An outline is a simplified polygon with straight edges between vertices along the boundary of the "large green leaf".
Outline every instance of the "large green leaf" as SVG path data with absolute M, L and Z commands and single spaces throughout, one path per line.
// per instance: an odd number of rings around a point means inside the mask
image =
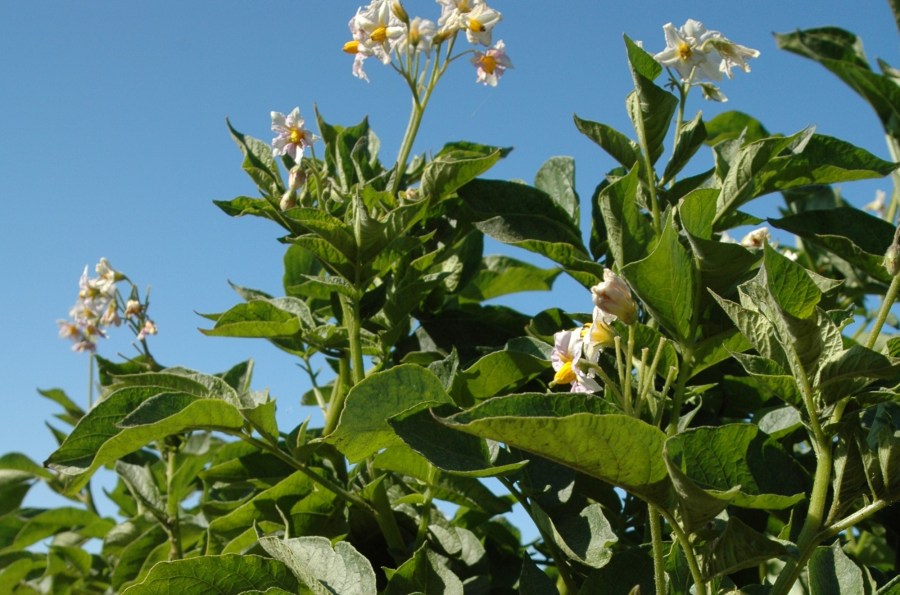
M 242 304 L 238 304 L 219 316 L 213 329 L 200 329 L 203 333 L 209 336 L 247 337 L 265 338 L 294 337 L 303 327 L 303 319 L 309 316 L 307 306 L 296 298 L 279 298 L 271 300 L 258 299 Z
M 558 268 L 543 269 L 529 263 L 505 256 L 490 255 L 483 258 L 481 266 L 476 274 L 460 293 L 460 297 L 469 300 L 482 301 L 509 294 L 526 291 L 549 291 L 552 287 L 554 281 L 562 271 Z
M 286 539 L 275 537 L 263 537 L 258 541 L 265 551 L 288 567 L 298 579 L 316 595 L 373 595 L 377 592 L 375 573 L 369 561 L 348 542 L 340 541 L 333 546 L 327 538 L 315 536 Z
M 832 209 L 815 209 L 778 219 L 769 219 L 769 223 L 778 228 L 793 233 L 814 244 L 829 250 L 841 258 L 860 268 L 864 272 L 883 282 L 889 282 L 890 278 L 883 266 L 883 256 L 893 237 L 893 227 L 886 221 L 857 209 L 848 207 L 841 207 Z
M 803 470 L 774 440 L 760 432 L 758 426 L 751 424 L 729 424 L 724 426 L 695 428 L 669 438 L 665 445 L 665 454 L 674 466 L 697 484 L 715 496 L 738 489 L 731 501 L 734 505 L 749 508 L 780 509 L 792 506 L 804 498 L 807 487 Z
M 616 263 L 622 266 L 644 258 L 649 254 L 651 245 L 655 239 L 652 227 L 638 207 L 638 195 L 640 188 L 638 177 L 638 168 L 634 167 L 626 175 L 601 190 L 598 198 L 600 209 L 609 239 L 609 249 Z
M 230 121 L 226 120 L 230 134 L 244 156 L 242 167 L 247 174 L 251 177 L 257 186 L 264 195 L 279 197 L 285 190 L 269 144 L 239 132 L 232 127 Z
M 483 406 L 440 420 L 453 428 L 481 437 L 499 441 L 528 452 L 542 456 L 627 490 L 651 502 L 664 506 L 668 505 L 672 490 L 661 453 L 665 436 L 660 430 L 632 417 L 616 414 L 575 413 L 561 417 L 549 417 L 543 412 L 532 407 L 534 400 L 505 400 L 503 404 L 510 411 L 504 415 L 497 415 L 495 405 L 488 400 Z M 556 397 L 548 395 L 546 399 L 552 402 Z
M 463 595 L 464 587 L 462 582 L 444 563 L 442 557 L 431 551 L 426 544 L 417 550 L 412 557 L 395 570 L 385 569 L 388 579 L 388 585 L 381 595 L 400 595 L 440 593 L 446 595 Z
M 569 215 L 572 222 L 577 226 L 580 222 L 579 198 L 575 188 L 575 163 L 573 157 L 557 156 L 549 159 L 542 165 L 535 177 L 534 186 L 548 195 Z
M 645 51 L 626 36 L 625 40 L 635 88 L 626 99 L 627 112 L 634 126 L 640 144 L 646 148 L 651 163 L 655 163 L 663 151 L 663 146 L 672 118 L 678 105 L 678 98 L 656 85 L 653 80 L 661 71 L 659 64 Z
M 640 161 L 640 149 L 636 143 L 620 132 L 610 126 L 600 123 L 582 119 L 575 115 L 574 120 L 577 129 L 596 143 L 625 168 L 630 169 Z
M 531 516 L 544 535 L 549 535 L 560 549 L 569 557 L 591 568 L 601 568 L 609 562 L 613 555 L 612 549 L 618 538 L 603 513 L 603 506 L 597 503 L 590 504 L 576 513 L 562 514 L 556 510 L 551 518 L 536 502 L 531 504 Z
M 112 519 L 102 518 L 95 513 L 90 511 L 72 507 L 64 506 L 41 511 L 26 520 L 0 549 L 0 553 L 23 549 L 51 536 L 65 532 L 73 532 L 86 540 L 90 538 L 102 538 L 116 524 Z
M 338 427 L 326 440 L 335 446 L 352 462 L 357 462 L 375 453 L 379 450 L 402 442 L 391 427 L 387 419 L 410 409 L 452 403 L 452 400 L 438 378 L 425 368 L 409 364 L 405 364 L 369 376 L 352 388 L 348 394 Z
M 659 240 L 652 253 L 644 259 L 628 264 L 622 268 L 622 273 L 644 305 L 660 323 L 680 341 L 691 340 L 690 334 L 695 314 L 695 304 L 698 279 L 692 257 L 680 242 L 671 211 Z
M 703 144 L 707 137 L 707 132 L 702 119 L 702 114 L 698 112 L 692 120 L 682 123 L 678 140 L 671 157 L 665 168 L 660 184 L 665 185 L 675 177 L 687 164 L 696 152 Z
M 723 533 L 710 542 L 701 557 L 701 571 L 706 579 L 718 576 L 724 576 L 745 568 L 755 567 L 774 557 L 785 557 L 788 552 L 784 545 L 754 530 L 736 517 L 730 517 Z
M 297 593 L 300 585 L 292 572 L 279 560 L 252 555 L 233 555 L 203 556 L 180 560 L 160 563 L 154 566 L 142 582 L 126 589 L 122 594 L 133 595 L 169 595 L 174 592 L 183 595 L 207 595 L 211 593 L 222 595 L 238 595 L 247 591 L 265 591 L 270 588 L 279 588 L 291 593 Z
M 441 154 L 426 165 L 422 177 L 420 192 L 424 198 L 435 202 L 447 197 L 464 185 L 490 169 L 500 158 L 503 153 L 499 148 L 486 155 L 475 155 L 470 151 L 452 151 Z
M 506 344 L 504 350 L 496 351 L 484 356 L 458 375 L 453 386 L 453 394 L 457 402 L 468 404 L 503 393 L 513 392 L 550 368 L 549 353 L 543 353 L 537 348 L 527 351 L 518 347 L 516 343 Z M 531 346 L 531 339 L 522 339 L 524 345 Z
M 844 553 L 839 540 L 829 547 L 823 546 L 816 548 L 809 560 L 809 583 L 810 595 L 848 595 L 866 592 L 863 571 Z

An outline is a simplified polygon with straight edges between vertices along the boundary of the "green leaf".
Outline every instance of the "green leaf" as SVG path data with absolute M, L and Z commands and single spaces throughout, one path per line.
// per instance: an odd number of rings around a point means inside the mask
M 767 285 L 770 294 L 781 309 L 790 315 L 802 319 L 806 319 L 812 316 L 822 296 L 822 293 L 805 268 L 784 256 L 767 243 L 764 250 L 764 267 Z
M 646 307 L 660 323 L 681 342 L 690 340 L 691 326 L 694 317 L 697 277 L 691 255 L 680 243 L 672 213 L 670 212 L 658 242 L 652 253 L 644 259 L 628 264 L 622 268 L 622 274 Z
M 445 566 L 440 557 L 428 549 L 427 545 L 424 545 L 414 553 L 412 557 L 395 570 L 385 569 L 388 579 L 388 585 L 381 595 L 400 595 L 440 593 L 446 595 L 463 595 L 464 591 L 463 583 L 450 569 Z
M 543 534 L 549 535 L 560 549 L 569 557 L 591 568 L 601 568 L 607 564 L 613 556 L 612 547 L 618 542 L 618 538 L 603 513 L 602 505 L 595 503 L 588 505 L 577 514 L 554 514 L 553 519 L 534 501 L 531 506 L 531 515 Z
M 340 541 L 334 545 L 325 537 L 312 536 L 287 539 L 272 537 L 263 537 L 258 541 L 265 551 L 288 567 L 301 582 L 317 595 L 329 595 L 337 593 L 349 595 L 373 595 L 377 592 L 375 574 L 369 561 L 348 542 Z
M 116 391 L 100 402 L 82 419 L 59 449 L 52 454 L 44 464 L 70 476 L 66 491 L 74 495 L 85 485 L 95 470 L 145 446 L 152 441 L 190 429 L 229 429 L 236 432 L 243 426 L 244 420 L 239 410 L 233 403 L 214 398 L 202 398 L 183 393 L 161 393 L 159 387 L 127 387 Z
M 706 144 L 713 146 L 727 140 L 742 138 L 747 142 L 752 142 L 770 136 L 768 132 L 758 120 L 744 113 L 737 111 L 726 111 L 717 115 L 705 124 L 707 135 Z
M 573 157 L 557 156 L 549 159 L 542 165 L 535 177 L 534 186 L 549 195 L 570 217 L 573 224 L 577 226 L 580 222 L 579 198 L 575 188 L 575 163 Z
M 518 350 L 508 346 L 500 351 L 495 351 L 483 357 L 459 374 L 455 380 L 453 394 L 457 402 L 468 404 L 494 396 L 504 392 L 508 393 L 526 384 L 550 368 L 549 357 L 539 351 L 537 354 Z
M 483 301 L 505 295 L 527 291 L 549 291 L 552 287 L 555 280 L 562 271 L 558 268 L 543 269 L 528 263 L 510 257 L 494 255 L 490 255 L 483 258 L 481 266 L 476 274 L 460 293 L 460 297 L 468 300 Z
M 632 417 L 616 414 L 599 415 L 590 413 L 576 413 L 562 417 L 547 417 L 530 406 L 534 400 L 506 400 L 503 404 L 515 413 L 503 415 L 493 413 L 497 406 L 493 399 L 471 410 L 440 420 L 451 427 L 470 434 L 506 443 L 510 446 L 539 455 L 622 488 L 658 505 L 667 506 L 670 497 L 671 487 L 661 455 L 665 435 L 658 429 Z M 552 410 L 558 397 L 549 395 L 544 398 L 551 402 L 542 407 Z
M 616 263 L 623 266 L 646 257 L 655 238 L 651 224 L 641 212 L 638 206 L 638 195 L 640 188 L 638 177 L 638 168 L 634 167 L 625 175 L 600 191 L 599 200 L 600 208 L 609 238 L 609 249 Z
M 729 165 L 728 172 L 723 181 L 716 207 L 715 223 L 719 223 L 724 218 L 745 203 L 757 196 L 756 176 L 764 169 L 769 162 L 783 151 L 791 147 L 799 151 L 813 134 L 812 129 L 806 129 L 788 137 L 770 137 L 747 143 L 740 148 Z
M 640 161 L 640 149 L 636 143 L 620 132 L 610 126 L 600 123 L 582 119 L 575 115 L 574 120 L 577 129 L 583 134 L 595 142 L 626 169 L 631 169 Z
M 140 582 L 149 570 L 148 567 L 142 574 L 142 569 L 151 558 L 153 551 L 162 545 L 168 554 L 167 535 L 160 524 L 155 523 L 144 530 L 131 535 L 128 542 L 118 555 L 118 560 L 112 574 L 111 580 L 114 590 L 120 591 L 134 580 Z
M 859 268 L 866 273 L 883 282 L 889 282 L 890 278 L 883 266 L 883 255 L 893 239 L 893 227 L 885 221 L 855 208 L 840 207 L 832 209 L 819 209 L 811 210 L 779 219 L 768 219 L 769 223 L 775 227 L 793 233 L 814 244 L 830 251 Z
M 817 547 L 810 558 L 808 565 L 809 573 L 809 587 L 811 595 L 846 595 L 857 594 L 866 592 L 862 571 L 844 552 L 840 545 L 840 541 L 836 541 L 832 546 L 828 547 L 823 546 Z
M 802 468 L 771 438 L 760 432 L 757 426 L 752 424 L 728 424 L 724 426 L 693 428 L 666 440 L 665 453 L 673 465 L 698 485 L 714 495 L 725 493 L 738 488 L 739 492 L 733 495 L 732 504 L 745 508 L 782 509 L 793 505 L 805 498 L 806 482 Z
M 352 388 L 348 394 L 338 428 L 325 440 L 339 449 L 353 464 L 375 453 L 379 450 L 402 442 L 388 423 L 389 418 L 415 407 L 422 408 L 453 402 L 440 381 L 432 372 L 418 366 L 405 364 L 369 376 Z
M 56 417 L 74 426 L 77 422 L 84 414 L 83 409 L 71 400 L 63 390 L 58 388 L 52 389 L 38 389 L 38 393 L 42 396 L 58 404 L 65 410 L 65 414 L 57 414 Z
M 687 164 L 707 138 L 707 132 L 702 119 L 702 114 L 698 112 L 692 120 L 682 123 L 678 142 L 660 180 L 660 186 L 665 185 L 677 175 Z
M 93 512 L 77 508 L 64 506 L 41 511 L 29 518 L 11 535 L 9 540 L 4 540 L 5 545 L 0 548 L 0 553 L 23 549 L 51 536 L 66 532 L 72 532 L 86 539 L 91 538 L 102 538 L 116 524 L 112 519 L 102 518 Z
M 884 355 L 859 345 L 853 345 L 848 350 L 824 360 L 818 371 L 815 385 L 825 403 L 832 404 L 845 397 L 856 393 L 876 379 L 895 380 L 900 374 L 900 363 L 893 363 Z
M 648 546 L 642 547 L 632 547 L 618 552 L 606 566 L 589 574 L 577 595 L 593 595 L 599 593 L 607 593 L 615 595 L 629 595 L 635 593 L 654 593 L 654 569 L 653 560 Z
M 226 119 L 229 132 L 244 156 L 242 168 L 253 180 L 264 196 L 279 197 L 285 191 L 270 145 L 259 140 L 242 134 L 233 128 L 230 122 Z
M 272 299 L 258 299 L 242 304 L 238 304 L 219 316 L 213 329 L 199 329 L 208 336 L 244 337 L 265 338 L 292 337 L 299 333 L 304 323 L 312 321 L 308 306 L 298 299 L 285 297 Z
M 713 540 L 707 547 L 701 559 L 701 571 L 705 579 L 709 579 L 718 576 L 725 576 L 742 569 L 755 567 L 774 557 L 783 557 L 787 555 L 787 551 L 784 545 L 754 530 L 736 517 L 731 517 L 728 521 L 724 532 Z
M 555 585 L 554 581 L 533 562 L 529 556 L 523 556 L 521 573 L 518 582 L 519 586 L 518 595 L 559 595 L 559 592 Z
M 126 589 L 122 595 L 168 595 L 175 592 L 181 595 L 207 595 L 211 593 L 237 595 L 246 591 L 264 591 L 270 588 L 279 588 L 291 593 L 297 593 L 300 585 L 289 569 L 280 561 L 253 555 L 225 555 L 221 556 L 203 556 L 174 561 L 163 562 L 156 564 L 142 582 Z
M 451 195 L 464 185 L 470 182 L 491 168 L 502 157 L 499 148 L 484 156 L 473 156 L 471 152 L 457 152 L 453 151 L 441 154 L 425 166 L 420 187 L 421 194 L 424 199 L 436 202 Z
M 625 41 L 635 87 L 626 99 L 627 110 L 638 137 L 639 144 L 646 148 L 651 163 L 655 163 L 663 152 L 663 146 L 672 118 L 678 105 L 678 99 L 652 82 L 661 72 L 661 66 L 645 51 L 625 36 Z
M 388 420 L 399 437 L 416 452 L 424 457 L 434 466 L 450 473 L 468 477 L 487 477 L 506 474 L 516 471 L 525 465 L 526 461 L 497 465 L 492 461 L 488 446 L 482 439 L 456 431 L 437 421 L 431 410 L 400 413 Z

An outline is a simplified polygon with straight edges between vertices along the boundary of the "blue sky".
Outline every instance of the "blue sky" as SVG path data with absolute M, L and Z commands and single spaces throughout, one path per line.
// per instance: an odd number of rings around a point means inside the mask
M 350 125 L 367 115 L 382 141 L 383 161 L 392 162 L 405 127 L 410 99 L 400 79 L 389 69 L 369 61 L 369 85 L 350 76 L 352 59 L 340 51 L 358 4 L 341 0 L 90 2 L 35 1 L 0 4 L 0 77 L 0 191 L 4 212 L 0 220 L 0 252 L 7 271 L 1 294 L 4 415 L 0 416 L 0 453 L 16 449 L 41 462 L 56 446 L 44 423 L 57 409 L 35 393 L 37 388 L 63 387 L 76 402 L 86 403 L 87 356 L 70 352 L 70 343 L 58 338 L 56 324 L 75 302 L 80 271 L 103 256 L 142 287 L 152 286 L 151 313 L 161 331 L 150 343 L 157 360 L 214 374 L 250 357 L 256 361 L 255 388 L 268 388 L 276 396 L 283 427 L 291 427 L 314 411 L 297 403 L 308 384 L 292 359 L 261 341 L 206 338 L 195 329 L 206 325 L 196 312 L 221 312 L 239 301 L 227 281 L 280 294 L 282 245 L 275 240 L 281 230 L 266 221 L 228 218 L 211 203 L 255 191 L 240 169 L 241 156 L 227 134 L 225 117 L 244 133 L 270 141 L 270 110 L 288 112 L 296 105 L 311 122 L 315 104 L 329 122 Z M 693 18 L 762 53 L 748 74 L 740 72 L 721 86 L 731 100 L 722 106 L 691 97 L 688 117 L 700 108 L 708 119 L 725 108 L 748 112 L 774 132 L 793 133 L 809 125 L 888 159 L 881 128 L 873 112 L 847 88 L 816 64 L 776 49 L 771 33 L 836 24 L 862 36 L 870 61 L 881 58 L 898 67 L 898 34 L 886 2 L 879 0 L 759 0 L 752 2 L 634 0 L 630 2 L 494 0 L 491 4 L 504 14 L 494 36 L 505 41 L 514 66 L 494 89 L 475 84 L 475 71 L 462 60 L 442 80 L 423 122 L 415 152 L 437 150 L 446 141 L 467 140 L 516 148 L 489 176 L 531 180 L 543 161 L 558 154 L 575 156 L 583 213 L 590 213 L 587 200 L 612 161 L 573 128 L 572 113 L 630 131 L 623 100 L 631 88 L 621 34 L 626 33 L 653 54 L 665 47 L 661 26 Z M 553 293 L 521 297 L 513 304 L 530 313 L 552 306 L 589 310 L 589 295 L 573 283 L 562 279 Z M 845 185 L 844 194 L 857 205 L 870 201 L 877 189 L 890 190 L 889 180 Z M 133 354 L 123 330 L 99 349 L 106 358 Z M 439 8 L 429 0 L 407 0 L 407 12 L 436 20 Z M 771 215 L 781 199 L 774 195 L 764 200 Z M 39 506 L 46 496 L 37 491 L 28 502 Z

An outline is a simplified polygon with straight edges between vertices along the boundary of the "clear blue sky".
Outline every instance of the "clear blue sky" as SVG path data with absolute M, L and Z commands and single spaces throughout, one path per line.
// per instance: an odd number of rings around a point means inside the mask
M 353 124 L 366 115 L 382 140 L 383 161 L 392 162 L 406 123 L 409 99 L 400 79 L 389 69 L 369 60 L 370 85 L 351 77 L 351 58 L 340 51 L 357 4 L 341 0 L 218 0 L 138 2 L 35 0 L 0 4 L 0 195 L 4 211 L 0 219 L 0 255 L 6 264 L 0 306 L 3 414 L 0 418 L 0 453 L 17 449 L 41 462 L 56 446 L 44 423 L 57 407 L 36 395 L 36 388 L 62 387 L 80 404 L 86 402 L 87 358 L 57 336 L 56 319 L 65 318 L 76 297 L 79 274 L 103 256 L 141 286 L 152 285 L 152 314 L 161 332 L 150 341 L 157 360 L 214 374 L 250 357 L 257 361 L 255 388 L 269 388 L 277 398 L 282 427 L 290 427 L 314 412 L 297 404 L 307 382 L 291 359 L 262 341 L 206 338 L 195 329 L 207 325 L 195 312 L 219 312 L 240 301 L 226 281 L 280 294 L 282 246 L 274 239 L 281 230 L 265 221 L 227 218 L 211 202 L 255 191 L 240 169 L 240 156 L 224 127 L 227 116 L 240 131 L 270 141 L 270 110 L 288 112 L 296 105 L 311 122 L 314 104 L 332 123 Z M 835 24 L 860 34 L 871 62 L 880 57 L 898 67 L 898 34 L 886 2 L 878 0 L 758 0 L 750 2 L 636 0 L 631 2 L 492 0 L 504 16 L 494 35 L 505 41 L 514 65 L 494 90 L 474 83 L 475 72 L 462 61 L 444 78 L 427 112 L 415 151 L 437 150 L 447 140 L 466 140 L 515 147 L 515 151 L 489 175 L 530 181 L 542 162 L 553 155 L 574 155 L 584 213 L 594 186 L 614 163 L 572 126 L 572 113 L 630 131 L 623 100 L 631 88 L 621 34 L 626 33 L 653 54 L 664 47 L 662 25 L 694 17 L 739 43 L 761 50 L 751 72 L 722 83 L 730 102 L 721 107 L 693 96 L 688 115 L 701 108 L 708 119 L 723 109 L 743 110 L 761 119 L 771 132 L 791 133 L 810 125 L 888 158 L 879 123 L 867 106 L 820 66 L 776 49 L 771 33 Z M 528 296 L 514 303 L 529 313 L 557 305 L 576 311 L 589 309 L 588 294 L 573 283 L 561 280 L 554 294 Z M 844 186 L 845 195 L 859 205 L 871 200 L 876 189 L 891 190 L 888 180 Z M 407 12 L 436 20 L 439 8 L 430 0 L 408 0 Z M 101 344 L 101 355 L 132 354 L 126 340 Z M 39 506 L 44 496 L 38 491 L 27 502 Z M 780 197 L 766 199 L 773 209 Z

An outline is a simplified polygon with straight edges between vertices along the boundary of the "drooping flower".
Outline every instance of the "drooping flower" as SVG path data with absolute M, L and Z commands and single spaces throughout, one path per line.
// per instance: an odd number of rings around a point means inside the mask
M 667 46 L 665 50 L 656 54 L 653 58 L 661 64 L 676 70 L 684 83 L 697 83 L 702 80 L 719 81 L 723 74 L 732 79 L 732 69 L 737 66 L 748 73 L 750 69 L 746 59 L 759 57 L 759 51 L 732 42 L 719 31 L 709 30 L 699 21 L 688 19 L 682 27 L 676 29 L 672 23 L 667 23 L 663 28 Z M 723 102 L 726 97 L 714 86 L 707 86 L 703 92 L 708 98 Z
M 135 338 L 139 341 L 143 340 L 149 335 L 155 335 L 159 332 L 155 324 L 151 319 L 147 319 L 139 332 Z
M 299 108 L 295 107 L 286 117 L 282 112 L 271 111 L 271 118 L 272 122 L 271 129 L 278 134 L 272 139 L 273 151 L 273 156 L 290 155 L 293 160 L 298 161 L 305 151 L 317 138 L 314 134 L 304 127 L 305 120 L 300 116 Z
M 388 0 L 373 0 L 365 9 L 359 8 L 355 16 L 350 20 L 349 25 L 352 37 L 365 50 L 379 58 L 385 64 L 390 63 L 395 45 L 406 29 L 405 25 L 397 16 L 392 9 L 391 4 Z
M 505 51 L 505 43 L 500 39 L 494 46 L 484 52 L 476 51 L 471 61 L 473 65 L 477 68 L 477 76 L 476 81 L 490 86 L 496 86 L 500 78 L 508 68 L 512 68 L 513 66 Z
M 551 364 L 555 372 L 552 385 L 571 384 L 570 392 L 595 392 L 601 389 L 599 383 L 579 368 L 578 364 L 583 352 L 582 328 L 558 331 L 554 336 L 554 345 L 551 355 Z
M 635 322 L 637 313 L 637 305 L 632 296 L 630 289 L 623 279 L 607 268 L 604 272 L 604 281 L 591 288 L 594 305 L 601 310 L 606 322 L 610 322 L 614 319 L 618 319 L 629 325 Z

